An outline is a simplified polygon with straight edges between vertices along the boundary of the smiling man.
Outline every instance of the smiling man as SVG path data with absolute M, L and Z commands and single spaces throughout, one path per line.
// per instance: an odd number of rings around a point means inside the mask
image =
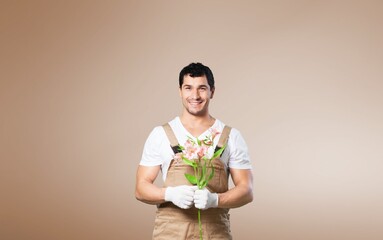
M 201 209 L 203 239 L 232 239 L 229 216 L 228 212 L 230 208 L 240 207 L 252 201 L 253 197 L 252 188 L 252 178 L 251 165 L 246 143 L 238 130 L 230 127 L 209 114 L 209 104 L 215 93 L 214 77 L 210 68 L 200 63 L 191 63 L 180 71 L 179 78 L 179 91 L 183 106 L 182 114 L 164 125 L 154 128 L 146 141 L 136 178 L 136 199 L 149 204 L 156 204 L 158 208 L 156 215 L 153 239 L 178 239 L 195 239 L 199 237 L 198 209 Z M 183 146 L 190 140 L 197 142 L 202 141 L 213 133 L 218 134 L 212 143 L 215 150 L 225 147 L 221 155 L 214 159 L 214 175 L 205 188 L 199 189 L 191 184 L 185 177 L 185 173 L 193 172 L 193 168 L 178 158 L 180 152 L 179 145 Z M 161 170 L 164 183 L 163 187 L 156 186 L 154 182 Z M 233 188 L 229 189 L 228 184 L 230 174 L 234 184 Z

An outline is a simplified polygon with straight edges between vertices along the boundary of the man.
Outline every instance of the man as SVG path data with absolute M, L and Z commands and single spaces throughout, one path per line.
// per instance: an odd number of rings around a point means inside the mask
M 201 219 L 204 239 L 232 239 L 229 224 L 228 209 L 239 207 L 251 202 L 253 198 L 252 189 L 252 178 L 251 165 L 246 144 L 238 130 L 231 128 L 209 114 L 209 102 L 213 97 L 215 90 L 213 74 L 209 68 L 199 63 L 192 63 L 181 70 L 179 77 L 179 91 L 183 106 L 181 116 L 174 119 L 165 125 L 154 128 L 150 134 L 145 144 L 141 161 L 137 171 L 136 184 L 136 198 L 145 203 L 158 205 L 153 235 L 153 239 L 198 239 L 199 233 L 197 211 L 201 208 Z M 214 163 L 215 172 L 207 187 L 200 190 L 195 186 L 191 185 L 185 177 L 184 173 L 192 171 L 192 167 L 178 160 L 176 156 L 179 151 L 178 144 L 183 145 L 189 138 L 203 140 L 213 129 L 217 130 L 221 135 L 214 140 L 214 145 L 218 149 L 225 146 L 223 153 Z M 161 169 L 165 187 L 158 187 L 153 184 Z M 228 189 L 228 177 L 230 173 L 234 184 L 234 188 Z

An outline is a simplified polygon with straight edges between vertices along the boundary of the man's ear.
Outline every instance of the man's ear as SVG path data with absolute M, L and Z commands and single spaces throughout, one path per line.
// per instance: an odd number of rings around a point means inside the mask
M 210 99 L 212 99 L 214 95 L 215 89 L 215 88 L 214 86 L 211 90 L 211 94 Z
M 179 88 L 179 96 L 182 97 L 182 93 L 181 95 L 182 91 L 181 87 L 179 87 Z

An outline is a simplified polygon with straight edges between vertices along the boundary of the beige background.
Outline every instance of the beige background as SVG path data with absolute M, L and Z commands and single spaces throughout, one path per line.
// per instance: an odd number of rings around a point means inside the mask
M 154 126 L 164 123 L 180 113 L 177 80 L 180 69 L 190 62 L 199 61 L 211 67 L 216 77 L 217 90 L 210 109 L 214 116 L 239 129 L 247 140 L 254 167 L 255 200 L 252 204 L 231 211 L 233 232 L 236 239 L 286 240 L 359 239 L 383 239 L 383 124 L 383 81 L 383 1 L 177 1 L 0 1 L 0 8 L 0 115 L 0 239 L 14 240 L 71 239 L 150 239 L 152 230 L 155 207 L 138 202 L 134 196 L 135 173 L 145 139 Z

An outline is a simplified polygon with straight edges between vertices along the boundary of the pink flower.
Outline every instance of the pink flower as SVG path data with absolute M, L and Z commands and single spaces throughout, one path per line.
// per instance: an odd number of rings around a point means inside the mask
M 197 154 L 199 158 L 201 158 L 206 155 L 208 150 L 208 146 L 204 145 L 203 145 L 199 147 Z
M 209 138 L 206 139 L 202 141 L 204 145 L 211 146 L 213 143 L 211 139 Z
M 185 150 L 185 152 L 186 158 L 191 159 L 189 160 L 196 158 L 196 154 L 198 149 L 194 146 L 192 145 L 188 147 Z
M 193 143 L 189 138 L 185 143 L 185 147 L 186 149 L 190 147 L 193 147 Z
M 211 129 L 211 135 L 213 140 L 219 133 L 220 135 L 220 133 L 217 129 L 213 128 Z

